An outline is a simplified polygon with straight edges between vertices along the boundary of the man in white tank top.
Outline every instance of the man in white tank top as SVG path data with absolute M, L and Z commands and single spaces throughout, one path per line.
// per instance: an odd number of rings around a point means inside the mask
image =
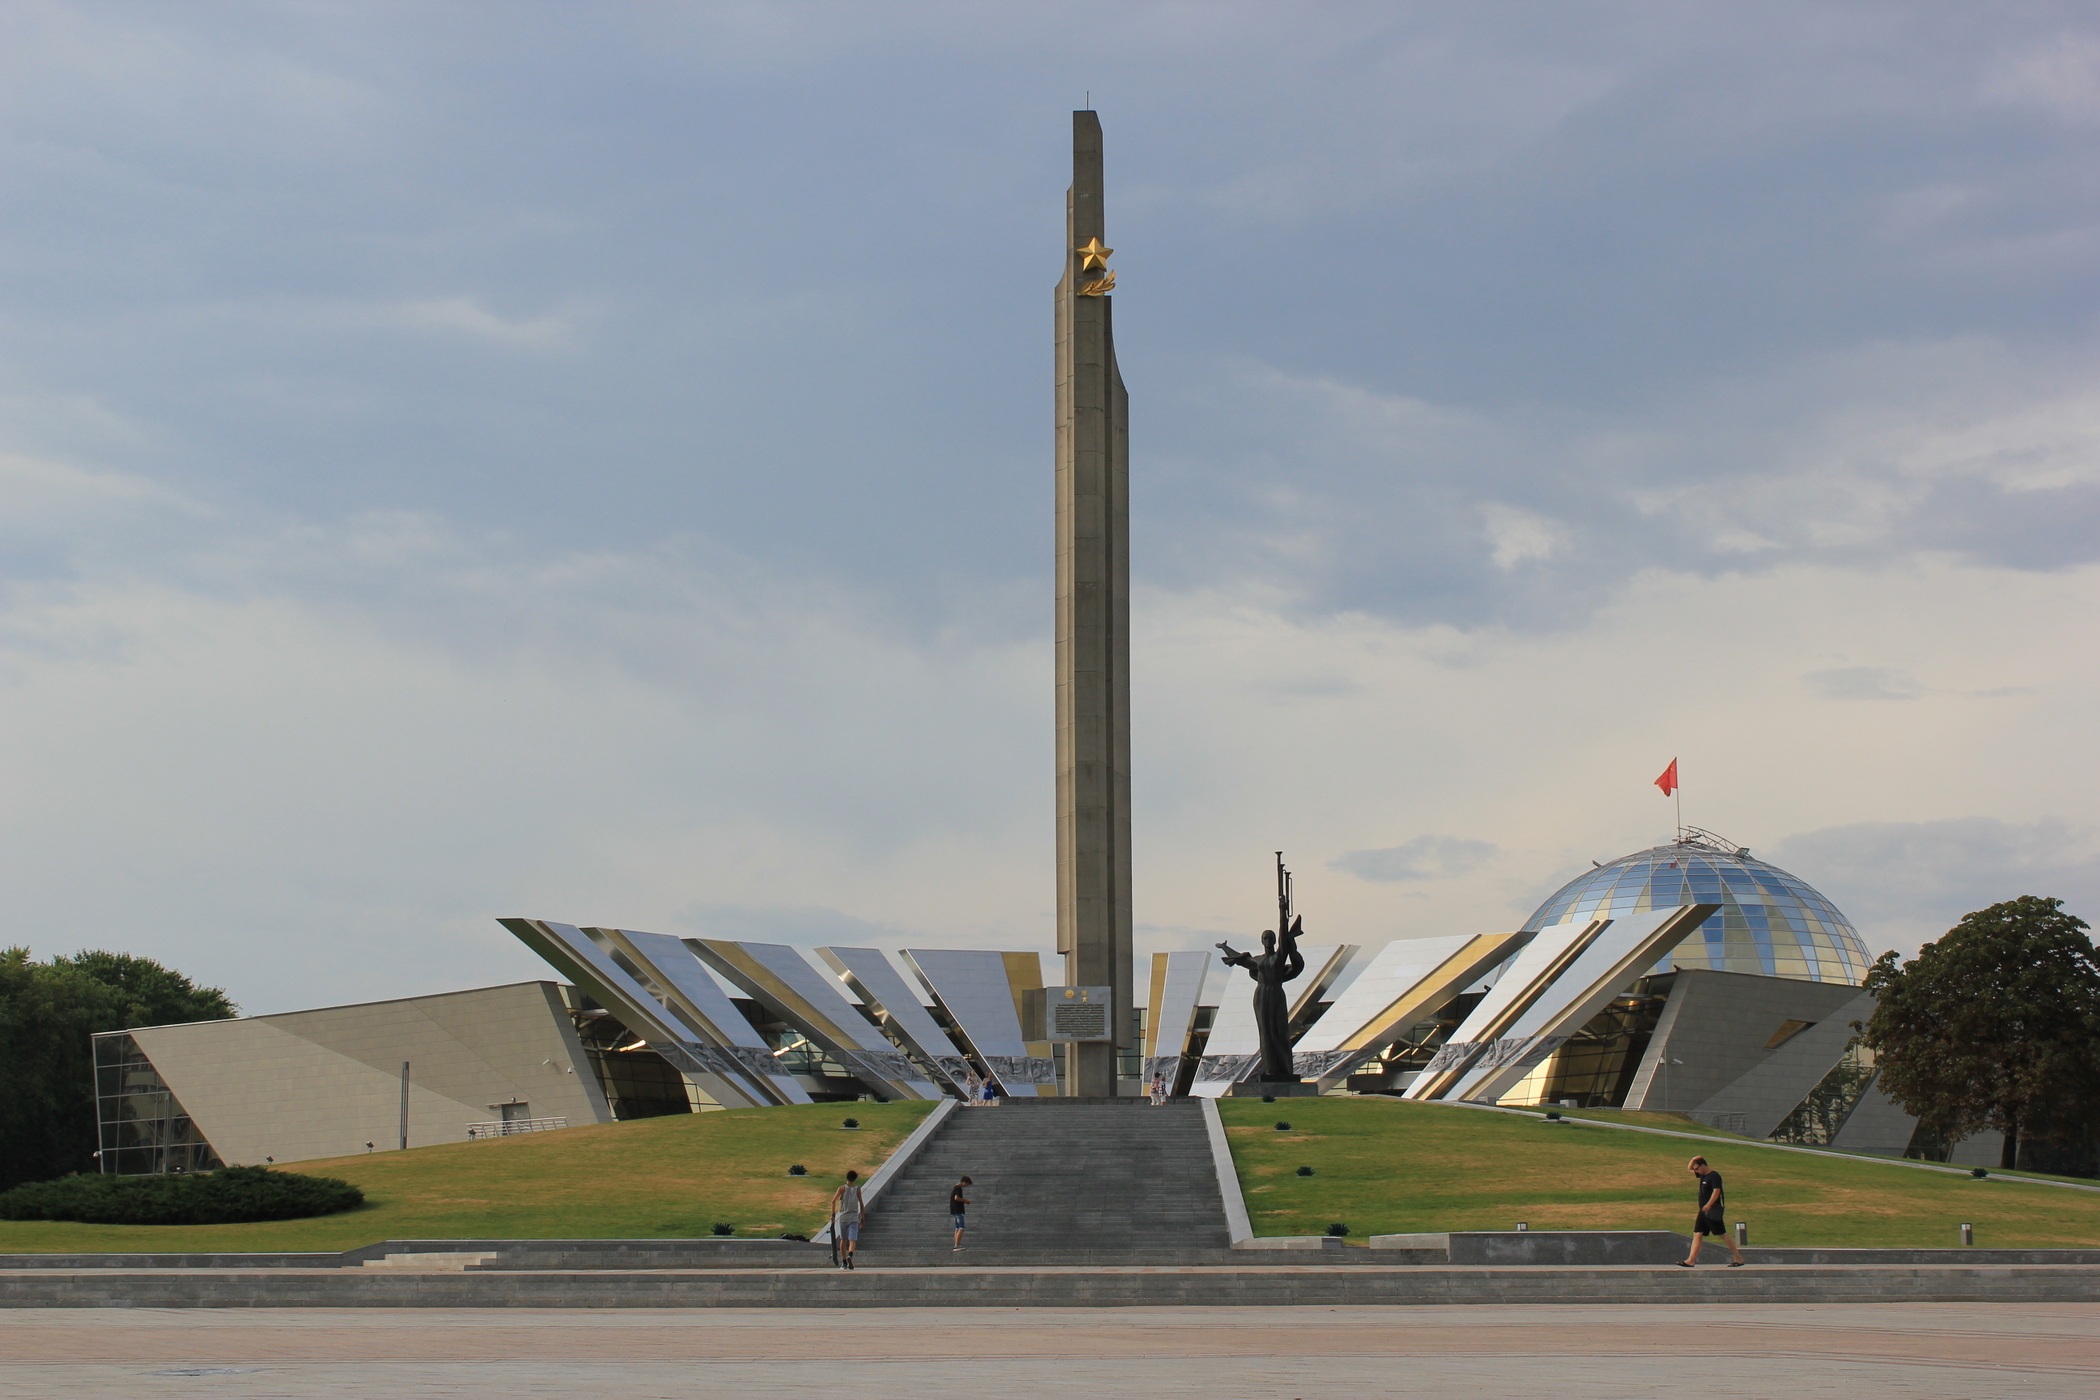
M 855 1269 L 854 1255 L 860 1230 L 866 1211 L 857 1171 L 849 1170 L 843 1183 L 835 1193 L 831 1204 L 834 1238 L 841 1246 L 840 1267 L 849 1270 Z

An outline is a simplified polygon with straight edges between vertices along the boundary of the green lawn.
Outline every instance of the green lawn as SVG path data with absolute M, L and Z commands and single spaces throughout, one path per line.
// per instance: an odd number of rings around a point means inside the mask
M 1220 1101 L 1257 1234 L 1312 1234 L 1343 1221 L 1357 1242 L 1373 1233 L 1513 1228 L 1686 1229 L 1694 1191 L 1684 1162 L 1703 1150 L 1728 1177 L 1730 1219 L 1749 1221 L 1753 1243 L 1771 1245 L 1956 1245 L 1959 1222 L 1974 1222 L 1980 1246 L 2100 1245 L 2100 1194 L 2023 1183 L 1994 1173 L 1983 1181 L 1880 1163 L 1772 1151 L 1709 1129 L 1700 1142 L 1430 1104 L 1340 1097 L 1286 1102 Z M 367 1192 L 365 1209 L 311 1220 L 231 1226 L 136 1227 L 0 1221 L 0 1252 L 338 1250 L 398 1238 L 668 1238 L 705 1236 L 718 1220 L 748 1238 L 813 1232 L 846 1168 L 872 1172 L 932 1107 L 924 1102 L 771 1108 L 671 1117 L 292 1165 L 291 1169 L 347 1178 Z M 1678 1128 L 1685 1119 L 1589 1111 L 1587 1115 Z M 844 1116 L 859 1118 L 861 1131 L 840 1131 Z M 785 1174 L 794 1162 L 810 1169 L 804 1178 Z
M 829 1104 L 682 1115 L 295 1164 L 287 1170 L 345 1178 L 365 1191 L 368 1204 L 360 1210 L 307 1220 L 219 1226 L 126 1226 L 0 1221 L 0 1253 L 175 1251 L 336 1251 L 390 1239 L 519 1238 L 669 1238 L 706 1236 L 715 1222 L 731 1223 L 746 1238 L 815 1233 L 845 1169 L 871 1174 L 933 1106 L 922 1103 Z M 807 1177 L 787 1176 L 791 1163 L 807 1166 Z M 863 1124 L 859 1131 L 840 1130 L 848 1115 Z
M 2067 1190 L 2000 1177 L 1980 1180 L 1864 1160 L 1846 1160 L 1763 1149 L 1719 1133 L 1712 1145 L 1590 1126 L 1386 1099 L 1336 1098 L 1273 1102 L 1226 1099 L 1219 1104 L 1257 1235 L 1320 1234 L 1332 1221 L 1348 1224 L 1353 1241 L 1377 1233 L 1512 1229 L 1520 1220 L 1537 1229 L 1689 1229 L 1695 1191 L 1685 1164 L 1694 1151 L 1704 1152 L 1727 1179 L 1729 1221 L 1746 1220 L 1755 1245 L 1957 1246 L 1959 1223 L 1972 1222 L 1980 1247 L 2100 1246 L 2100 1193 Z M 1662 1115 L 1612 1115 L 1644 1126 L 1682 1123 Z M 1300 1165 L 1315 1168 L 1312 1178 L 1295 1175 Z M 1276 1121 L 1290 1121 L 1292 1132 L 1274 1131 Z

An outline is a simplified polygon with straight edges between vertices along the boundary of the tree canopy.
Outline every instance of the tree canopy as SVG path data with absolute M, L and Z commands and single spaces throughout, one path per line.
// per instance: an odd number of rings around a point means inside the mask
M 1932 1133 L 1952 1140 L 1993 1129 L 2005 1134 L 2002 1165 L 2015 1167 L 2021 1139 L 2068 1143 L 2085 1135 L 2100 1109 L 2100 960 L 2081 920 L 2063 911 L 2060 899 L 2024 896 L 1966 915 L 1954 928 L 1901 965 L 1892 951 L 1876 962 L 1864 985 L 1877 999 L 1876 1009 L 1862 1027 L 1861 1042 L 1878 1056 L 1879 1087 Z
M 5 1091 L 0 1093 L 0 1191 L 23 1182 L 94 1170 L 97 1132 L 91 1037 L 97 1032 L 231 1017 L 238 1011 L 220 989 L 199 987 L 188 978 L 149 959 L 105 951 L 89 951 L 40 963 L 32 960 L 29 948 L 0 949 L 0 1065 L 5 1065 Z

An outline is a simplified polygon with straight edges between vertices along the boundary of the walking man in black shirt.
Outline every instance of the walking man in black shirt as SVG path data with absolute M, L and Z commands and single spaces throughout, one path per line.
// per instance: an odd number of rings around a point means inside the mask
M 963 1242 L 966 1225 L 966 1211 L 969 1203 L 964 1190 L 972 1184 L 972 1178 L 963 1175 L 957 1184 L 951 1188 L 949 1204 L 954 1231 L 953 1252 L 961 1252 L 965 1247 Z
M 1687 1166 L 1697 1180 L 1697 1212 L 1691 1248 L 1687 1259 L 1679 1262 L 1679 1267 L 1695 1267 L 1704 1239 L 1710 1235 L 1720 1236 L 1734 1258 L 1729 1267 L 1742 1267 L 1746 1262 L 1729 1233 L 1724 1219 L 1725 1199 L 1721 1174 L 1711 1168 L 1704 1156 L 1695 1156 Z

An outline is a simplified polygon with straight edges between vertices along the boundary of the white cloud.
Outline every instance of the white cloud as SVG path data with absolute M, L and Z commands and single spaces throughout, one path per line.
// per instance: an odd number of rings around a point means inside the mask
M 1899 671 L 1884 667 L 1852 666 L 1825 669 L 1810 673 L 1803 678 L 1811 689 L 1826 698 L 1842 700 L 1909 700 L 1917 698 L 1922 692 L 1917 683 Z
M 1417 881 L 1469 873 L 1496 855 L 1494 843 L 1444 836 L 1424 835 L 1392 847 L 1347 852 L 1328 863 L 1331 868 L 1371 881 Z
M 1552 559 L 1564 551 L 1568 542 L 1568 531 L 1559 523 L 1521 509 L 1499 503 L 1487 503 L 1481 507 L 1487 539 L 1492 547 L 1491 560 L 1497 568 L 1507 571 L 1526 563 Z
M 2068 912 L 2100 926 L 2100 830 L 2049 818 L 2033 821 L 1964 817 L 1921 822 L 1897 821 L 1863 822 L 1800 833 L 1782 840 L 1772 854 L 1779 863 L 1818 870 L 1817 883 L 1862 927 L 1873 952 L 1892 947 L 1909 956 L 1973 911 L 2024 895 L 2063 898 Z
M 2066 120 L 2083 125 L 2100 121 L 2100 36 L 2068 30 L 2016 56 L 2001 60 L 1985 80 L 1985 94 L 1998 100 L 2038 106 Z
M 449 332 L 480 340 L 526 348 L 547 348 L 569 341 L 575 329 L 573 316 L 555 315 L 527 318 L 506 318 L 482 306 L 475 298 L 464 295 L 400 303 L 356 313 L 354 318 L 362 323 Z

